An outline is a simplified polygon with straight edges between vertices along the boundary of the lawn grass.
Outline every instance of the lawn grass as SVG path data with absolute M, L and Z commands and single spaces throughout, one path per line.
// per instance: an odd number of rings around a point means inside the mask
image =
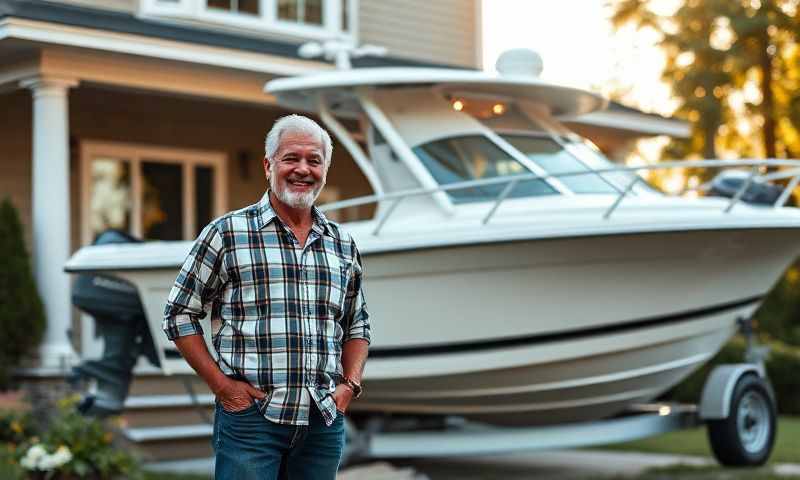
M 705 426 L 681 431 L 672 432 L 659 436 L 621 444 L 607 445 L 597 448 L 614 450 L 677 454 L 681 455 L 712 456 L 708 441 Z M 776 442 L 769 463 L 800 463 L 800 417 L 794 416 L 779 416 Z

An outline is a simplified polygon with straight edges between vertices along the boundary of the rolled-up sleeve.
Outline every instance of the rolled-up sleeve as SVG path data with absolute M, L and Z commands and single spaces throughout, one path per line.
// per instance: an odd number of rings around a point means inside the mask
M 354 243 L 351 244 L 354 251 L 353 273 L 348 284 L 345 300 L 344 317 L 343 325 L 344 331 L 343 342 L 355 339 L 363 339 L 370 343 L 371 341 L 370 328 L 370 319 L 366 304 L 362 285 L 363 273 L 361 258 L 356 248 Z
M 164 313 L 163 329 L 169 339 L 173 340 L 179 337 L 204 333 L 199 321 L 207 315 L 203 308 L 216 296 L 224 282 L 223 253 L 223 238 L 215 224 L 208 224 L 195 241 L 187 257 L 182 266 L 168 297 Z

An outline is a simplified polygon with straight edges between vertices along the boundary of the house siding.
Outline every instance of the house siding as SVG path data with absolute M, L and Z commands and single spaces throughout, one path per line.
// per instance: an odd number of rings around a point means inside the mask
M 478 0 L 360 0 L 358 16 L 358 42 L 364 44 L 373 44 L 387 47 L 390 56 L 410 60 L 476 68 L 480 68 L 481 28 Z M 137 14 L 139 6 L 139 0 L 52 0 L 61 4 Z
M 374 44 L 387 47 L 390 55 L 394 56 L 445 64 L 479 68 L 480 28 L 477 0 L 360 0 L 359 5 L 359 42 L 363 44 Z

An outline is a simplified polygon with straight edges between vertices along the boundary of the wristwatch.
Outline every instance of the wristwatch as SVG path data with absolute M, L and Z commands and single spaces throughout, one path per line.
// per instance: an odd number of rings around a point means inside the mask
M 361 385 L 348 377 L 344 377 L 342 383 L 352 390 L 353 394 L 353 399 L 358 399 L 361 395 L 363 390 Z

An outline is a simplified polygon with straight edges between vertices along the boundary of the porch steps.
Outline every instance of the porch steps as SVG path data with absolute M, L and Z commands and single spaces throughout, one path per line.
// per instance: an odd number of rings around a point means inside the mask
M 123 434 L 130 447 L 146 462 L 164 462 L 189 461 L 206 458 L 213 455 L 211 443 L 214 402 L 214 397 L 201 379 L 195 375 L 166 376 L 158 374 L 142 374 L 134 378 L 122 417 Z M 187 390 L 187 384 L 191 387 L 191 393 Z
M 213 455 L 211 443 L 214 397 L 201 378 L 194 375 L 180 375 L 166 376 L 154 369 L 144 368 L 135 374 L 120 422 L 123 442 L 127 448 L 146 462 L 190 461 L 209 457 Z M 69 372 L 67 368 L 55 369 L 32 368 L 16 370 L 15 374 L 25 390 L 38 401 L 53 402 L 74 393 L 66 381 Z M 192 394 L 196 397 L 197 405 L 192 401 Z M 191 394 L 187 390 L 187 384 L 191 389 Z

